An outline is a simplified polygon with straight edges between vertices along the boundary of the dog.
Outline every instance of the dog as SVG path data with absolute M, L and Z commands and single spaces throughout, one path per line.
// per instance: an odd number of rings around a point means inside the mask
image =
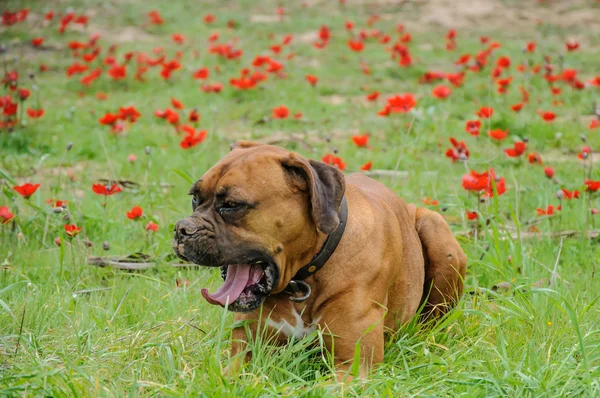
M 240 326 L 232 331 L 232 355 L 238 362 L 251 360 L 247 342 L 265 328 L 276 343 L 283 344 L 291 338 L 302 338 L 318 329 L 322 331 L 326 348 L 332 353 L 338 380 L 347 377 L 354 360 L 356 344 L 360 341 L 360 377 L 366 377 L 370 368 L 384 359 L 384 334 L 412 320 L 420 310 L 421 316 L 438 317 L 454 306 L 462 295 L 467 259 L 444 219 L 438 213 L 407 203 L 382 184 L 360 173 L 346 177 L 337 167 L 311 160 L 279 147 L 241 140 L 191 188 L 193 215 L 176 222 L 173 245 L 175 253 L 184 260 L 210 267 L 220 267 L 224 283 L 214 294 L 202 289 L 202 295 L 209 303 L 222 306 L 236 313 L 235 320 L 249 320 L 248 331 Z

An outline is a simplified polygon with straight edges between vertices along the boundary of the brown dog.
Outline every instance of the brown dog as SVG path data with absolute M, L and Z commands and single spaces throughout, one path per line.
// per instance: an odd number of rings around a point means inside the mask
M 241 141 L 191 188 L 193 215 L 176 223 L 173 249 L 182 258 L 198 264 L 220 268 L 225 281 L 219 290 L 210 295 L 205 288 L 202 293 L 209 303 L 225 306 L 236 313 L 235 320 L 251 320 L 249 327 L 253 335 L 264 324 L 276 341 L 282 343 L 292 336 L 300 338 L 319 328 L 323 331 L 327 348 L 332 352 L 339 376 L 344 375 L 352 364 L 357 342 L 361 342 L 361 375 L 365 375 L 368 366 L 383 361 L 384 332 L 392 331 L 413 318 L 423 304 L 425 314 L 441 315 L 454 305 L 461 295 L 466 268 L 466 257 L 443 218 L 437 213 L 408 204 L 380 183 L 358 173 L 345 178 L 338 168 L 310 160 L 278 147 Z M 251 357 L 246 346 L 249 337 L 242 327 L 233 330 L 232 355 Z

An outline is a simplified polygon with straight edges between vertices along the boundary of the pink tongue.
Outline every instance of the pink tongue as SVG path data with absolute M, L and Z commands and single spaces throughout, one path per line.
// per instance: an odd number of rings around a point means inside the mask
M 235 265 L 229 265 L 227 269 L 227 275 L 224 283 L 214 294 L 209 294 L 207 289 L 202 289 L 201 293 L 203 296 L 209 303 L 224 306 L 228 300 L 229 304 L 233 302 L 238 299 L 238 298 L 248 283 L 250 276 L 251 264 L 237 264 Z

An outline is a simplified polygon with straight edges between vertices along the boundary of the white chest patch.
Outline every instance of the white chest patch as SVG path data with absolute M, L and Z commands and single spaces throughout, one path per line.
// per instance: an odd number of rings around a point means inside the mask
M 277 330 L 288 338 L 293 337 L 297 339 L 301 339 L 314 332 L 317 328 L 318 319 L 309 325 L 305 324 L 300 314 L 294 309 L 292 309 L 292 314 L 295 320 L 295 324 L 290 324 L 287 320 L 283 319 L 277 322 L 271 319 L 268 319 L 268 325 L 273 328 Z

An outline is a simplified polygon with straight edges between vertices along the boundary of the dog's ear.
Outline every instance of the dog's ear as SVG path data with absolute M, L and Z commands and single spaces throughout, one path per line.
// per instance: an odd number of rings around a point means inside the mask
M 243 140 L 239 140 L 230 145 L 230 151 L 232 151 L 235 149 L 244 149 L 265 145 L 263 144 L 251 141 Z
M 310 198 L 312 216 L 318 229 L 325 234 L 329 234 L 336 230 L 340 223 L 339 214 L 339 210 L 345 191 L 345 182 L 343 173 L 337 168 L 318 161 L 304 159 L 300 156 L 290 152 L 289 157 L 285 157 L 281 162 L 287 174 L 288 183 L 298 189 L 303 191 L 307 191 Z

